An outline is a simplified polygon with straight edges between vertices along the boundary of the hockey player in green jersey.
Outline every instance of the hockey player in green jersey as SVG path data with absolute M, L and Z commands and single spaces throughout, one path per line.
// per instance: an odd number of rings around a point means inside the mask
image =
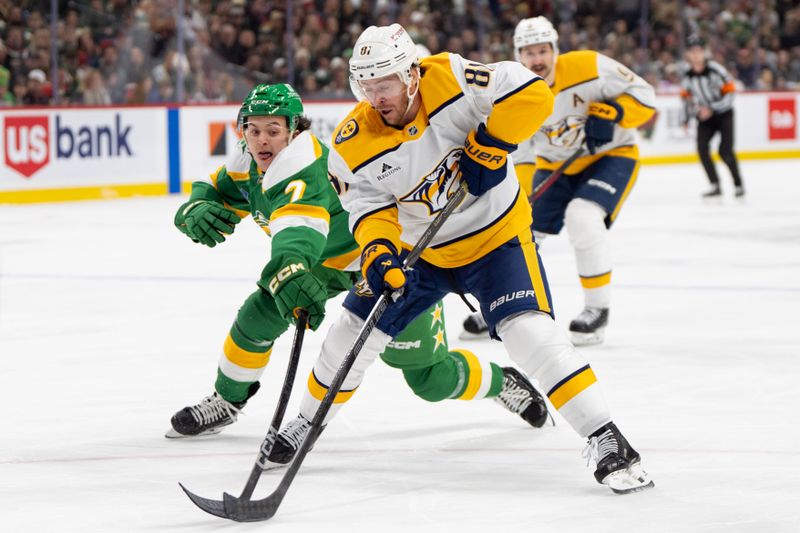
M 238 413 L 259 388 L 259 379 L 269 360 L 274 341 L 290 327 L 298 308 L 308 311 L 310 329 L 317 330 L 324 318 L 327 299 L 351 288 L 360 276 L 360 249 L 348 228 L 348 217 L 327 174 L 328 148 L 309 132 L 310 122 L 303 115 L 303 103 L 289 84 L 257 85 L 244 101 L 240 111 L 244 136 L 230 160 L 205 180 L 193 182 L 190 200 L 179 207 L 175 217 L 176 227 L 194 241 L 212 247 L 222 242 L 248 213 L 271 238 L 271 254 L 254 291 L 242 305 L 224 343 L 218 366 L 214 392 L 196 405 L 183 408 L 172 417 L 168 438 L 190 437 L 217 433 L 224 427 L 236 421 Z M 493 398 L 535 427 L 542 427 L 548 415 L 544 399 L 520 372 L 481 361 L 469 351 L 448 349 L 442 305 L 439 301 L 401 332 L 381 356 L 386 363 L 402 370 L 411 389 L 424 400 Z M 311 395 L 323 389 L 312 372 L 307 383 Z M 270 461 L 283 462 L 282 457 L 270 455 Z M 347 391 L 345 401 L 355 391 Z

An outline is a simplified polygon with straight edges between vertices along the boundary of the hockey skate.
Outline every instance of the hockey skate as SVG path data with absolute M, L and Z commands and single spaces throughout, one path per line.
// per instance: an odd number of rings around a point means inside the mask
M 745 191 L 743 186 L 740 185 L 735 187 L 734 197 L 742 199 L 745 195 Z
M 502 388 L 495 401 L 513 413 L 517 414 L 533 427 L 539 428 L 543 426 L 549 415 L 545 400 L 522 373 L 511 367 L 503 367 L 504 378 Z
M 569 329 L 571 339 L 574 345 L 579 346 L 584 346 L 602 343 L 604 339 L 604 331 L 608 322 L 609 312 L 609 308 L 599 308 L 587 306 L 577 317 L 570 322 Z
M 481 313 L 474 313 L 466 318 L 463 324 L 463 329 L 458 338 L 462 340 L 485 339 L 489 339 L 489 328 Z
M 171 427 L 165 434 L 165 438 L 181 438 L 194 437 L 217 434 L 225 427 L 235 422 L 241 409 L 246 405 L 248 399 L 256 393 L 260 386 L 259 382 L 254 382 L 250 387 L 247 399 L 240 402 L 229 402 L 225 400 L 216 392 L 204 398 L 199 404 L 186 407 L 176 413 L 171 419 Z
M 706 192 L 701 195 L 703 199 L 714 199 L 720 197 L 722 193 L 719 184 L 713 184 L 711 188 Z
M 591 434 L 583 456 L 587 459 L 587 467 L 593 460 L 597 465 L 594 475 L 598 483 L 606 485 L 616 494 L 625 494 L 644 490 L 654 487 L 654 483 L 642 467 L 640 455 L 630 445 L 612 421 Z
M 295 419 L 291 421 L 285 426 L 279 432 L 267 458 L 267 462 L 264 466 L 265 470 L 284 466 L 292 461 L 297 451 L 302 444 L 311 428 L 311 422 L 301 415 L 298 415 Z M 325 429 L 324 424 L 320 432 Z

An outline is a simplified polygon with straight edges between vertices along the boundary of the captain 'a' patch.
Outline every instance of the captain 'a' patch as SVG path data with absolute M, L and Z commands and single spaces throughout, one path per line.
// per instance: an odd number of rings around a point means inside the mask
M 423 177 L 419 183 L 407 194 L 400 199 L 401 202 L 412 203 L 416 202 L 424 204 L 428 209 L 430 215 L 434 215 L 444 208 L 448 200 L 454 193 L 456 186 L 456 178 L 459 173 L 458 165 L 462 152 L 462 148 L 454 148 L 440 161 L 430 173 Z

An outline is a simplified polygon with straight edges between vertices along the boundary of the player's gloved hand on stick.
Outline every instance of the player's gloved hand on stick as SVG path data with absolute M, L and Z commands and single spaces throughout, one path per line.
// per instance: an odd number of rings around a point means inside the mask
M 482 122 L 476 130 L 471 131 L 467 138 L 460 160 L 459 165 L 462 175 L 462 179 L 466 181 L 469 193 L 475 196 L 479 196 L 500 183 L 506 175 L 507 154 L 517 149 L 517 145 L 505 142 L 489 135 L 484 124 Z
M 308 271 L 302 261 L 285 266 L 270 281 L 268 287 L 274 298 L 278 311 L 287 321 L 296 323 L 299 310 L 304 309 L 308 314 L 308 327 L 313 330 L 317 329 L 323 321 L 325 316 L 325 306 L 328 296 L 325 285 L 314 275 Z
M 241 221 L 240 217 L 233 211 L 216 202 L 205 200 L 192 200 L 180 206 L 176 214 L 174 223 L 179 230 L 184 233 L 194 241 L 213 248 L 217 244 L 225 241 L 224 235 L 233 233 L 235 224 Z
M 376 295 L 382 294 L 384 287 L 396 290 L 405 286 L 408 280 L 406 273 L 402 267 L 402 262 L 395 247 L 390 241 L 383 239 L 376 239 L 363 248 L 361 258 L 361 271 L 371 290 Z
M 591 102 L 588 109 L 588 115 L 584 127 L 587 148 L 591 154 L 595 154 L 596 150 L 601 146 L 608 143 L 613 139 L 614 133 L 614 126 L 622 120 L 624 112 L 623 108 L 615 102 L 608 103 L 598 102 Z

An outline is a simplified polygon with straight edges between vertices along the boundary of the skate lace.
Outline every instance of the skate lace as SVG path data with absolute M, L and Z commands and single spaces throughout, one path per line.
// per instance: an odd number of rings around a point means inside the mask
M 225 417 L 235 418 L 241 411 L 228 402 L 223 399 L 217 394 L 214 394 L 205 398 L 199 405 L 191 407 L 190 411 L 194 418 L 201 424 L 207 424 Z
M 587 323 L 591 323 L 600 317 L 603 309 L 592 307 L 585 307 L 581 312 L 576 319 L 578 321 Z
M 611 430 L 607 430 L 598 437 L 591 437 L 587 445 L 582 452 L 582 457 L 587 460 L 587 466 L 590 466 L 592 461 L 597 464 L 610 454 L 618 452 L 619 446 L 616 438 Z
M 284 428 L 280 431 L 280 437 L 290 443 L 295 450 L 299 448 L 306 436 L 311 426 L 310 422 L 301 416 L 299 416 L 293 420 Z
M 532 403 L 533 399 L 528 391 L 518 386 L 513 379 L 506 377 L 504 380 L 504 384 L 503 388 L 496 398 L 507 407 L 511 411 L 517 414 L 522 412 Z

